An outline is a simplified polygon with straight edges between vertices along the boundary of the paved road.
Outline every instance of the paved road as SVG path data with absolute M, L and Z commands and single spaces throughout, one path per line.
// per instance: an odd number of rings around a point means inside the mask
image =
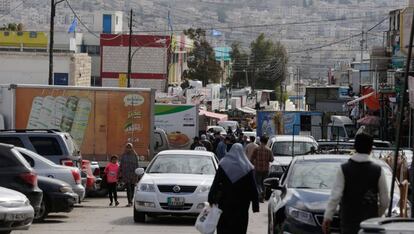
M 79 205 L 70 213 L 51 214 L 49 218 L 43 223 L 33 224 L 29 231 L 16 231 L 12 234 L 57 234 L 74 233 L 79 234 L 112 233 L 116 234 L 127 233 L 160 234 L 171 234 L 178 233 L 187 234 L 198 233 L 194 227 L 195 219 L 189 218 L 181 218 L 169 217 L 153 219 L 147 219 L 147 223 L 135 224 L 132 217 L 133 209 L 124 206 L 126 202 L 125 193 L 121 193 L 120 200 L 121 203 L 119 207 L 108 207 L 109 202 L 106 198 L 88 198 L 80 205 Z M 261 204 L 261 213 L 251 213 L 248 232 L 250 234 L 263 234 L 267 232 L 267 204 Z

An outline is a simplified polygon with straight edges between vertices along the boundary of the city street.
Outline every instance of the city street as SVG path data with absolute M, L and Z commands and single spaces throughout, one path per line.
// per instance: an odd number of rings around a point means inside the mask
M 167 217 L 152 219 L 154 218 L 147 219 L 147 223 L 136 224 L 133 220 L 132 215 L 133 210 L 129 207 L 125 207 L 126 201 L 126 194 L 122 192 L 119 200 L 121 204 L 119 207 L 108 207 L 109 202 L 107 198 L 87 198 L 83 203 L 79 205 L 70 213 L 51 214 L 43 223 L 36 223 L 32 225 L 29 231 L 15 231 L 14 234 L 40 234 L 71 233 L 82 234 L 105 233 L 143 233 L 148 234 L 183 233 L 199 233 L 194 227 L 195 219 L 191 218 Z M 255 234 L 266 233 L 267 229 L 267 202 L 261 205 L 261 212 L 255 214 L 251 213 L 248 233 Z

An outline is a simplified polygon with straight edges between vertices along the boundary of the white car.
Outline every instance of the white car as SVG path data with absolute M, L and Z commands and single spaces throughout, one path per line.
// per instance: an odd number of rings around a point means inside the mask
M 207 131 L 208 133 L 212 133 L 219 132 L 220 134 L 221 135 L 226 135 L 227 133 L 225 129 L 221 126 L 209 126 L 207 127 Z
M 309 136 L 305 136 L 295 135 L 296 136 L 288 135 L 279 135 L 273 137 L 269 139 L 267 146 L 271 149 L 274 157 L 274 161 L 270 165 L 269 172 L 270 176 L 280 177 L 287 168 L 294 157 L 292 156 L 311 154 L 318 149 L 318 144 L 313 137 Z
M 81 183 L 81 174 L 79 168 L 59 165 L 51 161 L 32 151 L 20 147 L 16 147 L 16 148 L 31 166 L 36 171 L 38 175 L 52 178 L 56 179 L 61 180 L 71 185 L 73 191 L 77 194 L 79 198 L 78 202 L 80 203 L 85 197 L 85 189 Z
M 137 168 L 136 173 L 142 177 L 136 187 L 134 199 L 134 222 L 145 222 L 146 215 L 152 216 L 163 215 L 198 215 L 204 207 L 204 203 L 208 201 L 208 194 L 216 172 L 218 165 L 217 159 L 213 153 L 205 151 L 183 150 L 167 150 L 159 153 L 150 163 L 145 172 L 142 168 Z
M 34 210 L 26 196 L 19 192 L 2 187 L 0 187 L 0 233 L 9 233 L 13 230 L 28 230 L 34 218 Z

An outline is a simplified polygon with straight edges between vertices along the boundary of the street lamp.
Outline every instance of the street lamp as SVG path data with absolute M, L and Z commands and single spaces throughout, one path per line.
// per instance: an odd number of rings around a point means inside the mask
M 60 3 L 66 1 L 64 0 L 59 0 L 55 2 L 55 0 L 51 0 L 51 11 L 50 28 L 50 32 L 49 37 L 50 35 L 49 44 L 49 70 L 48 83 L 49 85 L 53 85 L 54 81 L 53 76 L 53 56 L 54 36 L 54 19 L 56 11 L 56 5 Z
M 141 46 L 134 50 L 134 52 L 130 56 L 128 62 L 128 69 L 127 82 L 127 86 L 128 88 L 131 87 L 131 82 L 130 84 L 131 78 L 131 70 L 132 60 L 136 53 L 142 48 L 149 45 L 154 44 L 163 43 L 165 46 L 166 41 L 165 37 L 164 39 L 159 39 L 155 41 L 151 42 L 148 43 Z

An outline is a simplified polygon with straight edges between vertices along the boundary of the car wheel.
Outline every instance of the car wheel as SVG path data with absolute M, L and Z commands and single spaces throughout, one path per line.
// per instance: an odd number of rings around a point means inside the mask
M 108 189 L 106 188 L 100 188 L 99 190 L 95 190 L 91 191 L 88 192 L 88 197 L 106 197 L 108 194 Z
M 145 223 L 146 216 L 145 218 L 145 213 L 136 211 L 136 210 L 134 205 L 134 212 L 133 216 L 134 218 L 134 222 L 139 223 Z
M 39 211 L 36 215 L 34 220 L 37 222 L 40 222 L 44 220 L 47 216 L 49 212 L 49 209 L 46 199 L 42 199 L 41 205 Z

